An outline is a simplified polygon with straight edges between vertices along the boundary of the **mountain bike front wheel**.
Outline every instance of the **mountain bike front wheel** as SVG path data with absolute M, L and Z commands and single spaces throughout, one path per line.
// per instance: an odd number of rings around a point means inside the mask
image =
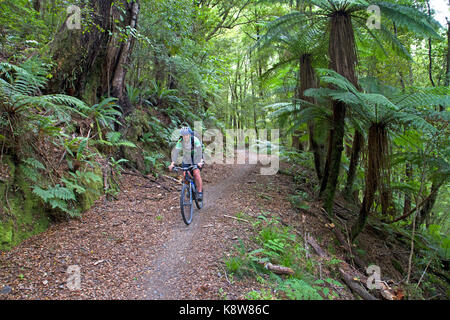
M 204 194 L 203 193 L 203 198 L 200 202 L 195 195 L 194 199 L 197 209 L 202 209 L 203 205 L 204 198 Z
M 183 185 L 180 197 L 180 205 L 181 213 L 183 220 L 186 225 L 188 225 L 192 222 L 194 206 L 193 205 L 192 189 L 190 185 L 184 184 Z

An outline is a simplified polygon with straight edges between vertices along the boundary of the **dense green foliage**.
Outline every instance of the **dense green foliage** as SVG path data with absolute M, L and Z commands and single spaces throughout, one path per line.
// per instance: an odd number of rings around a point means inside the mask
M 349 236 L 354 242 L 367 225 L 406 234 L 420 242 L 420 258 L 432 255 L 437 269 L 450 260 L 449 177 L 449 122 L 450 88 L 448 29 L 437 22 L 427 0 L 378 1 L 352 0 L 265 1 L 261 0 L 167 0 L 113 1 L 89 0 L 20 1 L 2 0 L 0 5 L 0 197 L 2 205 L 0 218 L 1 248 L 8 248 L 21 237 L 19 229 L 11 227 L 20 207 L 18 197 L 26 199 L 26 208 L 42 206 L 50 217 L 78 217 L 102 192 L 113 198 L 118 191 L 117 178 L 124 166 L 157 176 L 167 165 L 172 129 L 184 125 L 202 119 L 204 128 L 235 129 L 280 129 L 280 142 L 283 158 L 293 165 L 307 166 L 316 174 L 311 183 L 316 200 L 322 199 L 329 216 L 341 230 L 351 230 Z M 293 266 L 302 256 L 302 249 L 286 230 L 268 221 L 260 231 L 259 247 L 265 260 Z M 311 273 L 304 266 L 288 281 L 277 280 L 277 287 L 289 298 L 327 298 L 333 292 L 324 292 L 312 276 L 307 279 L 300 276 Z M 343 191 L 346 200 L 359 208 L 346 226 L 338 221 L 333 209 L 333 201 Z M 225 262 L 231 273 L 253 272 L 252 254 L 242 252 L 241 257 Z M 72 4 L 81 7 L 81 30 L 66 30 L 67 7 Z M 370 4 L 379 5 L 382 22 L 379 29 L 370 28 L 366 23 L 371 16 L 367 9 Z M 61 52 L 77 53 L 77 41 L 84 41 L 75 67 Z M 293 204 L 300 210 L 308 209 L 299 193 L 291 195 Z M 347 36 L 346 41 L 337 41 L 339 34 Z M 346 28 L 341 25 L 340 16 L 345 16 Z

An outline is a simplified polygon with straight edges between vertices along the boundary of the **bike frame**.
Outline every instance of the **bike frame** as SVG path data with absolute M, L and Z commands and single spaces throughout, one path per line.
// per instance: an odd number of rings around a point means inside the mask
M 185 172 L 184 177 L 183 186 L 181 190 L 181 211 L 183 219 L 186 224 L 190 224 L 192 220 L 194 203 L 193 205 L 194 200 L 197 207 L 200 210 L 203 206 L 203 200 L 199 202 L 196 196 L 196 189 L 195 182 L 192 171 L 199 167 L 196 165 L 192 165 L 184 168 L 182 167 L 174 167 L 173 170 L 176 171 L 181 171 Z M 190 213 L 189 218 L 186 217 L 185 206 L 190 206 Z M 186 191 L 189 192 L 189 202 L 185 202 L 188 200 L 184 196 Z M 185 188 L 190 188 L 186 190 Z
M 194 191 L 196 191 L 195 183 L 192 171 L 199 168 L 198 167 L 197 165 L 192 165 L 189 167 L 184 168 L 182 167 L 174 167 L 173 170 L 176 171 L 182 171 L 186 173 L 184 176 L 184 182 L 182 183 L 189 184 L 190 184 L 190 187 L 193 188 Z

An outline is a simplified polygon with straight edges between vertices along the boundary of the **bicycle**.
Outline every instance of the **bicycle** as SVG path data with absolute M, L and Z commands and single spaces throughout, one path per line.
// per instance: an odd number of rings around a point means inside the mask
M 181 171 L 185 172 L 183 184 L 180 196 L 180 208 L 182 217 L 185 224 L 188 225 L 192 222 L 194 205 L 193 207 L 193 199 L 195 203 L 198 210 L 203 207 L 203 200 L 197 200 L 197 194 L 192 170 L 199 168 L 197 165 L 193 165 L 184 168 L 182 167 L 174 167 L 173 170 L 174 172 Z

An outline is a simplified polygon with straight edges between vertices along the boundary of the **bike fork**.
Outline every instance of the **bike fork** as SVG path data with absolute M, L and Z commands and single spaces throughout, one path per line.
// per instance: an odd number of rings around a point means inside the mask
M 194 183 L 192 181 L 190 185 L 191 195 L 191 201 L 194 199 L 192 198 L 196 198 L 196 188 Z

